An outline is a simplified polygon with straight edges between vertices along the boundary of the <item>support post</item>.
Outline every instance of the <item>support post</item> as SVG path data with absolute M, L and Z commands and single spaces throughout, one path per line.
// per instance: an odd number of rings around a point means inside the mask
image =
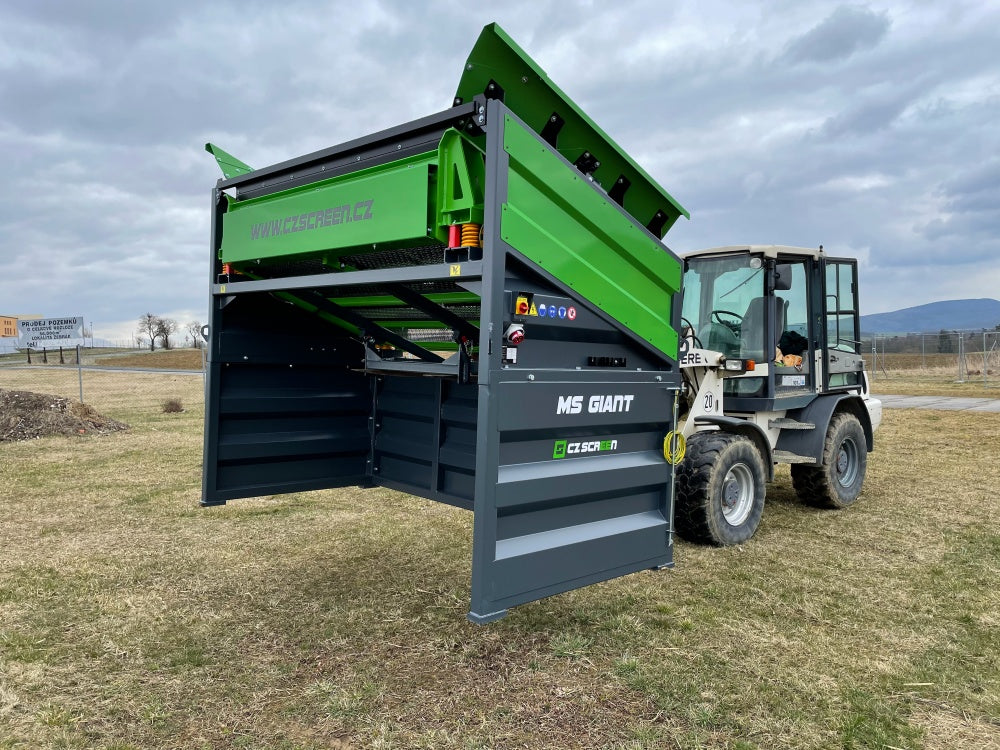
M 82 366 L 80 354 L 80 347 L 79 343 L 76 347 L 76 355 L 78 370 L 79 394 L 79 399 L 81 404 L 84 403 L 82 374 Z

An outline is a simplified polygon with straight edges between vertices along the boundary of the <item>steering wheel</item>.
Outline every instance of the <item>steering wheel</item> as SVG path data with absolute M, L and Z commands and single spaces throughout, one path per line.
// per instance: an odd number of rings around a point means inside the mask
M 711 317 L 717 320 L 720 324 L 729 326 L 721 317 L 723 315 L 729 316 L 735 319 L 738 325 L 742 325 L 743 316 L 730 311 L 720 309 L 711 311 Z

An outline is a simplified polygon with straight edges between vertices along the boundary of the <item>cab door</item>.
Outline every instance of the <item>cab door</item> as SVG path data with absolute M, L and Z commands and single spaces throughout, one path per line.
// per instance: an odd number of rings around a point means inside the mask
M 779 257 L 776 268 L 779 275 L 785 276 L 785 283 L 775 291 L 773 316 L 774 326 L 774 392 L 776 398 L 796 397 L 815 393 L 818 378 L 817 371 L 818 363 L 814 355 L 814 335 L 809 313 L 811 296 L 810 289 L 814 280 L 812 259 L 802 258 Z M 779 349 L 782 358 L 778 359 Z
M 837 389 L 861 385 L 863 369 L 859 323 L 858 286 L 857 260 L 851 259 L 842 259 L 826 258 L 823 276 L 824 287 L 823 296 L 826 346 L 824 374 L 824 390 Z

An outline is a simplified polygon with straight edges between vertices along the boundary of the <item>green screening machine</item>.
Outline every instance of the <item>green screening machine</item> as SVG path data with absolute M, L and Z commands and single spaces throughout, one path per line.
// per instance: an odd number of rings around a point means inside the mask
M 470 619 L 481 624 L 504 615 L 508 607 L 639 570 L 672 566 L 672 465 L 664 458 L 663 441 L 675 425 L 682 264 L 660 239 L 685 210 L 573 103 L 496 24 L 485 27 L 471 53 L 449 110 L 275 165 L 255 170 L 209 143 L 224 175 L 212 192 L 212 267 L 203 505 L 244 497 L 348 486 L 387 487 L 474 511 Z

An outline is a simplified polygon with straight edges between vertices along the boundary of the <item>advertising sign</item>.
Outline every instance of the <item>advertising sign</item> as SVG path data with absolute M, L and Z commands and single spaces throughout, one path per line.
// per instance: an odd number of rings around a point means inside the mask
M 19 348 L 41 349 L 45 348 L 72 347 L 84 344 L 83 332 L 84 320 L 83 316 L 58 318 L 18 320 Z

